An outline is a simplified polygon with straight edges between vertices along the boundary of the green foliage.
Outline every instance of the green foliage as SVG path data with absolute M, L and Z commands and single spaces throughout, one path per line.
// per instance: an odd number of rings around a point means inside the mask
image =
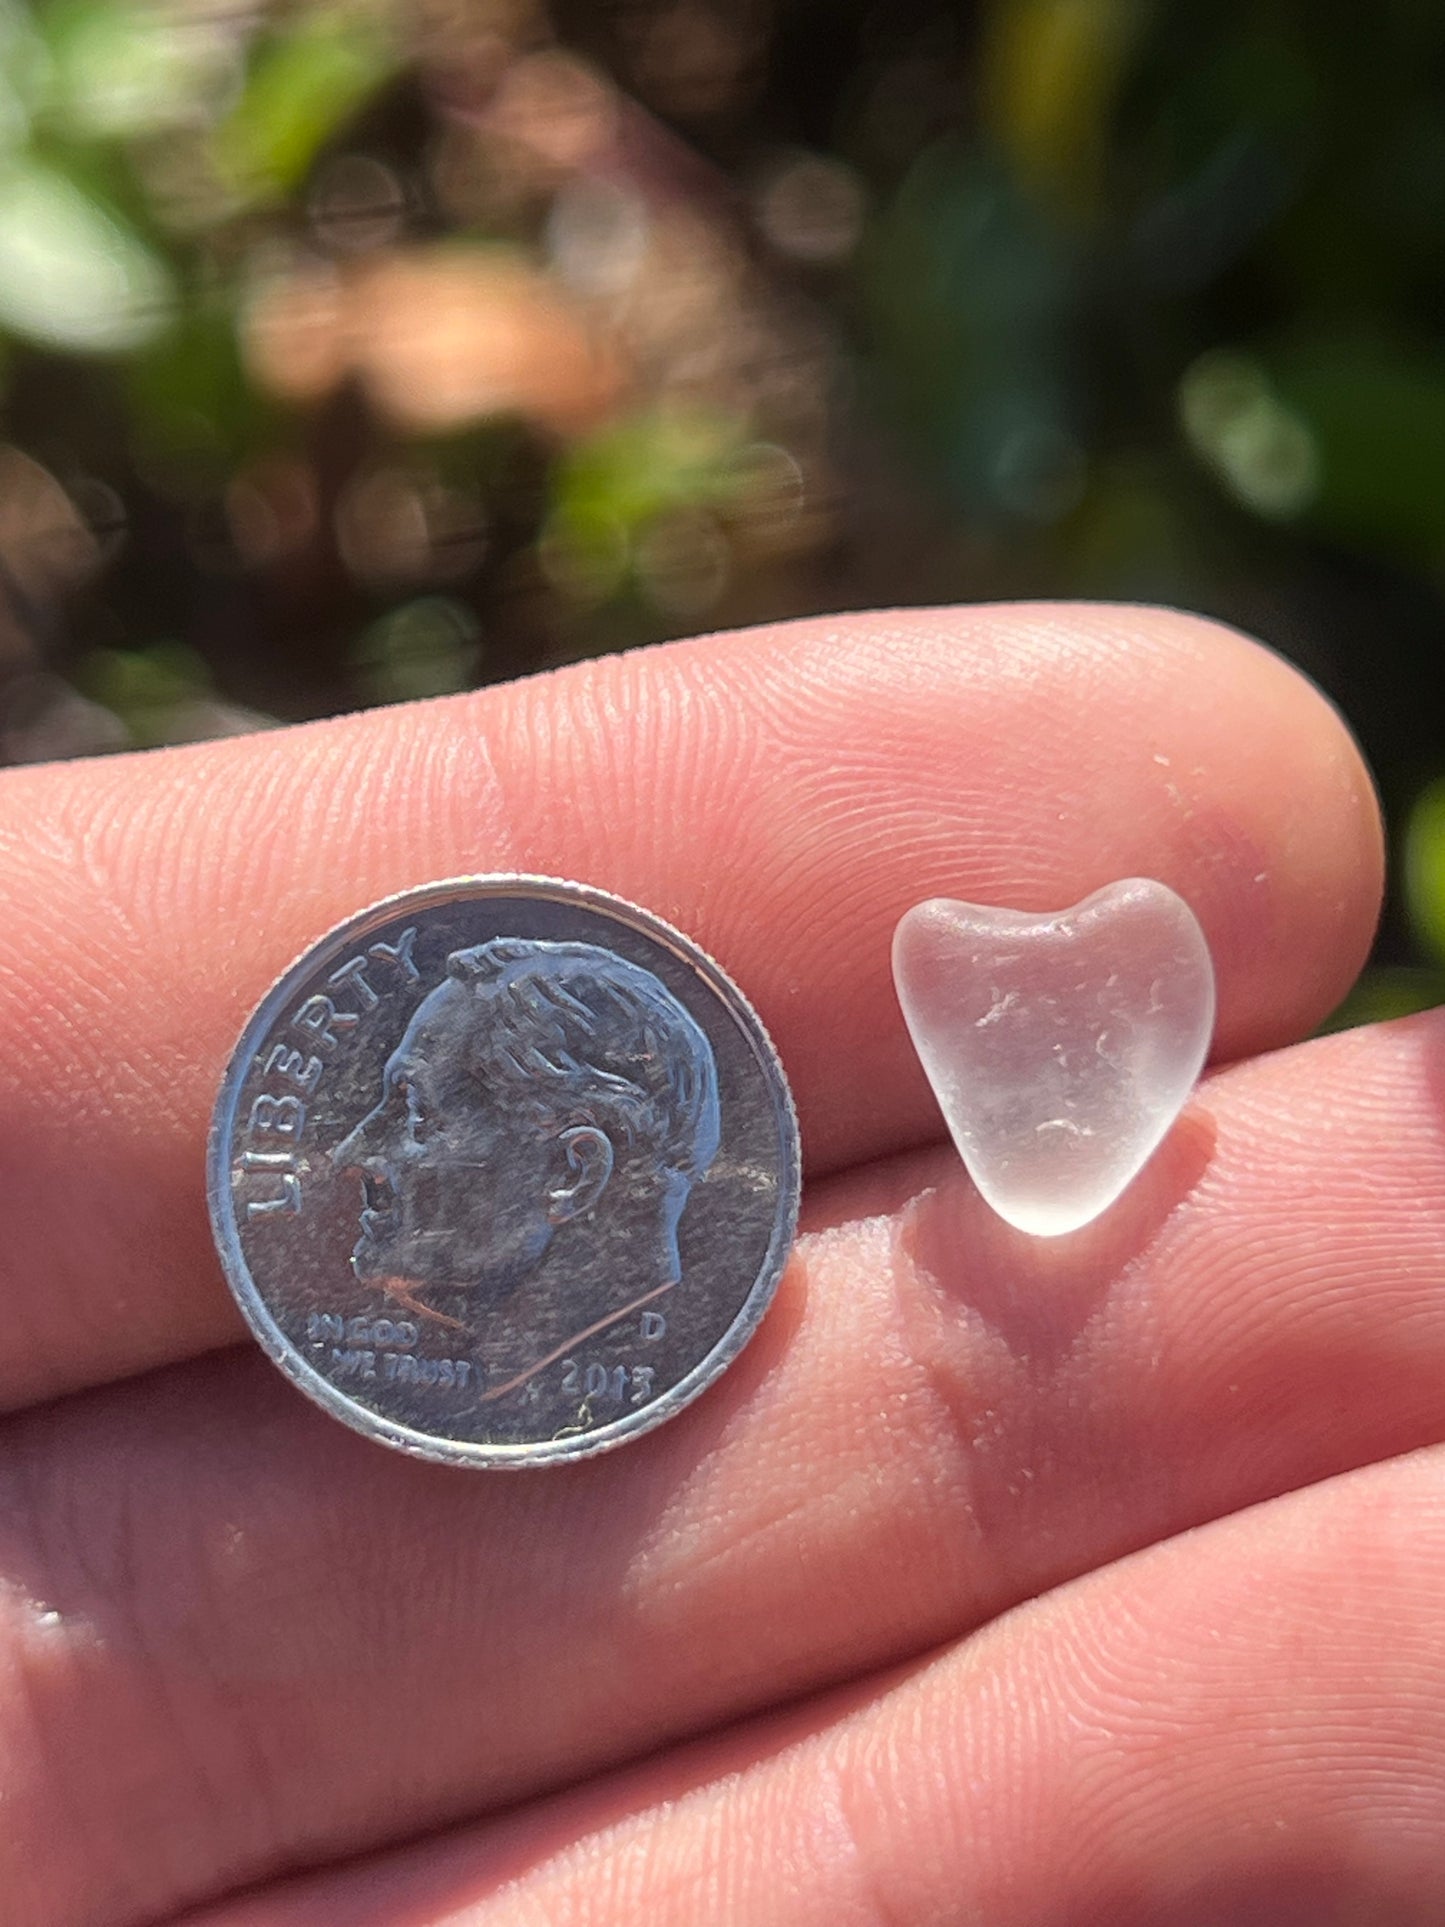
M 1445 1003 L 1445 969 L 1381 967 L 1367 970 L 1346 999 L 1321 1029 L 1322 1034 L 1410 1016 Z
M 424 597 L 391 611 L 363 632 L 355 648 L 359 682 L 371 701 L 381 703 L 429 698 L 462 691 L 474 681 L 480 656 L 477 623 L 469 608 L 452 597 Z
M 190 650 L 177 643 L 159 643 L 138 651 L 97 649 L 82 661 L 76 681 L 82 693 L 121 719 L 135 747 L 152 747 L 173 739 L 175 713 L 211 691 L 210 677 L 203 662 Z
M 174 282 L 162 258 L 142 241 L 114 210 L 108 209 L 61 172 L 35 157 L 15 156 L 0 162 L 0 326 L 41 346 L 79 353 L 112 353 L 138 348 L 164 331 L 174 311 Z
M 203 477 L 218 482 L 228 475 L 273 414 L 260 404 L 246 380 L 238 353 L 232 313 L 225 303 L 191 304 L 166 334 L 129 359 L 126 372 L 129 409 L 138 450 L 161 471 Z
M 311 0 L 261 11 L 142 0 L 0 0 L 0 447 L 14 500 L 0 494 L 0 565 L 21 588 L 21 635 L 0 630 L 0 690 L 79 688 L 108 715 L 76 747 L 154 742 L 257 721 L 237 699 L 288 715 L 430 694 L 683 629 L 851 605 L 1028 595 L 1146 598 L 1222 614 L 1296 654 L 1345 703 L 1407 834 L 1383 959 L 1338 1021 L 1433 1001 L 1445 984 L 1445 746 L 1436 737 L 1445 580 L 1445 9 L 1413 0 L 1320 10 L 1288 0 L 984 0 L 980 8 L 879 8 L 870 0 L 709 8 L 710 29 L 671 59 L 665 0 L 594 11 L 582 57 L 531 4 L 404 9 L 394 0 Z M 34 733 L 37 755 L 66 742 L 64 719 Z
M 1429 784 L 1417 797 L 1409 817 L 1405 835 L 1403 868 L 1405 899 L 1416 931 L 1438 959 L 1445 963 L 1445 777 Z
M 674 512 L 704 508 L 726 512 L 744 489 L 741 424 L 701 412 L 669 409 L 636 416 L 577 444 L 559 463 L 554 477 L 552 514 L 543 533 L 544 554 L 554 575 L 582 604 L 606 600 L 632 581 L 640 543 L 649 529 Z
M 1272 357 L 1273 382 L 1283 405 L 1301 425 L 1312 446 L 1317 481 L 1302 511 L 1309 525 L 1365 553 L 1386 556 L 1407 566 L 1430 567 L 1445 559 L 1445 348 L 1377 335 L 1352 333 L 1327 336 L 1277 350 Z
M 121 141 L 185 124 L 227 84 L 227 65 L 214 38 L 183 26 L 152 5 L 97 4 L 97 0 L 54 0 L 37 19 L 46 52 L 44 84 L 31 89 L 45 121 L 59 135 L 76 143 Z
M 396 61 L 382 18 L 374 8 L 322 8 L 291 15 L 254 53 L 243 91 L 216 131 L 215 150 L 220 171 L 236 192 L 247 198 L 281 196 L 299 185 L 321 147 L 390 76 Z

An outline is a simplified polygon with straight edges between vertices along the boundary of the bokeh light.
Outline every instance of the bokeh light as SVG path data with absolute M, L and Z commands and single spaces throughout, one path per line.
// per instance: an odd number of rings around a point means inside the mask
M 1021 595 L 1148 597 L 1224 616 L 1293 654 L 1339 699 L 1365 738 L 1417 881 L 1393 900 L 1380 955 L 1444 992 L 1430 851 L 1445 844 L 1436 666 L 1445 613 L 1445 108 L 1445 10 L 1186 9 L 1119 0 L 983 0 L 972 9 L 863 0 L 632 0 L 598 9 L 563 0 L 4 0 L 0 42 L 0 758 L 94 754 L 469 686 L 693 629 L 848 607 Z

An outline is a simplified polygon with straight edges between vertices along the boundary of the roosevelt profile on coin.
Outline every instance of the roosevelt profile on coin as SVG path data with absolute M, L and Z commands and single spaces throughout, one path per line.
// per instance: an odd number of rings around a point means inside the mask
M 560 1342 L 605 1328 L 679 1281 L 678 1224 L 691 1192 L 717 1155 L 721 1126 L 717 1068 L 711 1044 L 698 1023 L 653 973 L 597 945 L 499 938 L 448 955 L 445 978 L 422 1000 L 385 1067 L 378 1102 L 332 1153 L 334 1166 L 359 1172 L 365 1199 L 351 1265 L 359 1281 L 376 1285 L 423 1315 L 485 1335 L 487 1314 L 505 1305 L 508 1332 L 530 1332 L 530 1343 L 513 1356 L 522 1377 Z
M 219 1256 L 241 1312 L 275 1366 L 332 1417 L 401 1452 L 457 1466 L 528 1468 L 580 1459 L 639 1438 L 684 1410 L 728 1368 L 757 1329 L 778 1286 L 796 1228 L 800 1178 L 799 1131 L 784 1073 L 762 1023 L 737 986 L 691 939 L 647 910 L 586 883 L 510 873 L 427 882 L 359 911 L 321 936 L 265 991 L 238 1038 L 222 1079 L 208 1148 L 207 1192 Z

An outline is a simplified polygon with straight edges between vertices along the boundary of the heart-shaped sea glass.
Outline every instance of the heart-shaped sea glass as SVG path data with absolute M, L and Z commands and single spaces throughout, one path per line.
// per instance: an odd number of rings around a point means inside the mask
M 937 898 L 918 904 L 901 919 L 894 940 L 894 976 L 906 1023 L 955 1143 L 981 1195 L 1000 1216 L 1022 1231 L 1048 1237 L 1079 1229 L 1107 1210 L 1141 1169 L 1176 1119 L 1205 1062 L 1214 1024 L 1214 973 L 1204 933 L 1185 901 L 1160 881 L 1134 878 L 1109 884 L 1070 909 L 1040 915 Z

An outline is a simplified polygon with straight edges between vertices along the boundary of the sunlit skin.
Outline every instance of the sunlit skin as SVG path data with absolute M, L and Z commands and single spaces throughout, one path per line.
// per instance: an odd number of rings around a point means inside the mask
M 180 752 L 10 773 L 0 780 L 0 1056 L 8 1199 L 0 1384 L 11 1409 L 0 1455 L 0 1894 L 23 1927 L 554 1927 L 873 1927 L 882 1921 L 996 1927 L 1435 1927 L 1445 1910 L 1445 1029 L 1438 1015 L 1304 1043 L 1366 955 L 1379 895 L 1381 838 L 1367 779 L 1340 722 L 1303 680 L 1231 633 L 1160 611 L 1052 607 L 858 616 L 677 646 L 481 695 Z M 411 1462 L 327 1420 L 245 1342 L 210 1250 L 197 1174 L 215 1082 L 246 1012 L 289 959 L 355 907 L 435 876 L 494 870 L 578 876 L 658 909 L 709 948 L 754 1000 L 794 1081 L 811 1177 L 804 1238 L 760 1336 L 714 1389 L 643 1442 L 572 1468 L 494 1476 Z M 1047 909 L 1128 874 L 1167 881 L 1201 916 L 1220 978 L 1217 1071 L 1119 1207 L 1079 1236 L 1031 1245 L 984 1213 L 947 1146 L 888 989 L 888 939 L 903 908 L 930 895 Z

